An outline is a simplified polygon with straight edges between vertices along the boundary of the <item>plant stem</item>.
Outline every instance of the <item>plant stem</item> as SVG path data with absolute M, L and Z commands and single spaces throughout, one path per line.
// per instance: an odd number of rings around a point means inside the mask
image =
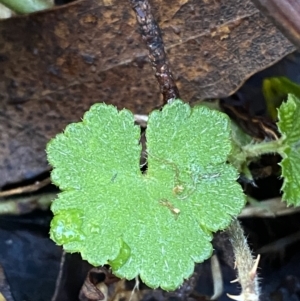
M 137 21 L 139 25 L 142 37 L 146 44 L 149 52 L 149 58 L 155 71 L 155 75 L 160 86 L 161 93 L 163 94 L 164 102 L 167 103 L 179 97 L 179 92 L 176 85 L 171 72 L 164 49 L 164 45 L 162 37 L 160 28 L 153 16 L 151 12 L 151 7 L 148 0 L 130 0 L 131 6 L 135 12 Z
M 259 157 L 266 154 L 279 153 L 284 158 L 284 152 L 286 145 L 283 138 L 279 139 L 265 142 L 255 143 L 251 143 L 244 146 L 240 146 L 236 147 L 229 157 L 228 159 L 230 163 L 234 165 L 240 172 L 245 172 L 245 167 L 247 167 L 250 161 Z
M 283 139 L 281 138 L 277 140 L 275 140 L 253 144 L 249 144 L 241 148 L 247 158 L 259 157 L 260 156 L 266 154 L 274 153 L 278 153 L 282 154 L 283 143 Z
M 241 295 L 237 296 L 230 296 L 233 300 L 244 301 L 259 301 L 259 286 L 257 277 L 256 273 L 259 257 L 255 261 L 253 258 L 242 228 L 238 220 L 234 220 L 230 226 L 227 231 L 229 236 L 230 241 L 232 245 L 235 256 L 235 263 L 238 273 L 237 280 L 241 285 L 242 290 Z
M 5 6 L 9 8 L 13 11 L 19 14 L 26 14 L 46 9 L 50 8 L 54 6 L 53 0 L 0 0 L 0 3 L 4 4 Z

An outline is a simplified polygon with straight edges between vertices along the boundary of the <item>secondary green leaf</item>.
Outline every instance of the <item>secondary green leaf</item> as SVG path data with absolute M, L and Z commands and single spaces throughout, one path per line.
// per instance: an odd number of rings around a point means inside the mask
M 289 94 L 287 102 L 283 103 L 280 108 L 278 112 L 279 121 L 278 123 L 278 127 L 283 137 L 283 146 L 280 152 L 283 158 L 280 164 L 282 168 L 282 174 L 284 179 L 283 188 L 282 186 L 283 194 L 283 199 L 290 205 L 300 205 L 300 121 L 300 100 L 296 96 Z
M 299 98 L 300 96 L 300 85 L 291 81 L 291 80 L 285 77 L 271 77 L 269 78 L 265 78 L 263 81 L 262 89 L 265 100 L 267 107 L 267 111 L 269 115 L 273 120 L 277 120 L 277 109 L 286 98 L 288 94 L 292 93 L 294 95 Z
M 47 147 L 48 158 L 53 167 L 52 179 L 63 191 L 53 203 L 52 210 L 55 215 L 51 225 L 51 238 L 70 252 L 81 252 L 83 258 L 96 266 L 109 263 L 116 275 L 130 279 L 140 275 L 141 279 L 151 287 L 161 287 L 167 290 L 173 290 L 192 274 L 195 262 L 201 262 L 209 257 L 212 251 L 211 241 L 213 232 L 227 227 L 244 205 L 244 196 L 238 183 L 236 169 L 225 162 L 231 149 L 230 134 L 230 122 L 225 114 L 202 107 L 191 108 L 178 99 L 171 104 L 165 106 L 162 111 L 154 111 L 149 117 L 147 132 L 148 171 L 143 175 L 139 165 L 141 152 L 139 127 L 135 126 L 133 116 L 127 109 L 119 112 L 113 107 L 102 104 L 96 104 L 85 114 L 82 122 L 69 125 L 64 132 L 51 141 Z

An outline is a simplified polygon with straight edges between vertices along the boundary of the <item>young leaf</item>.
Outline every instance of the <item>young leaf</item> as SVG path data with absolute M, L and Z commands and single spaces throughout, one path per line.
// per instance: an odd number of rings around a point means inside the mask
M 263 80 L 262 90 L 265 100 L 267 107 L 267 111 L 269 115 L 273 120 L 277 120 L 277 108 L 280 107 L 281 103 L 286 99 L 288 94 L 291 93 L 299 98 L 300 96 L 300 85 L 291 81 L 291 80 L 285 77 L 270 77 Z
M 278 112 L 279 121 L 278 123 L 278 127 L 283 137 L 283 145 L 281 153 L 283 159 L 280 164 L 282 168 L 282 173 L 284 180 L 282 188 L 283 192 L 283 199 L 290 205 L 300 205 L 300 121 L 300 100 L 295 96 L 289 93 L 287 102 L 283 103 L 280 108 Z
M 167 290 L 173 290 L 192 274 L 195 262 L 201 262 L 209 257 L 212 251 L 211 241 L 213 232 L 226 228 L 243 207 L 245 201 L 242 189 L 236 181 L 237 175 L 235 168 L 225 162 L 231 149 L 230 134 L 230 122 L 225 114 L 202 107 L 191 108 L 179 99 L 167 105 L 161 111 L 154 111 L 149 117 L 147 132 L 148 169 L 145 175 L 141 173 L 139 164 L 141 151 L 139 127 L 135 126 L 133 115 L 127 110 L 117 111 L 115 107 L 97 103 L 85 114 L 82 122 L 69 125 L 64 132 L 51 141 L 47 147 L 48 158 L 53 167 L 52 179 L 63 191 L 51 206 L 55 216 L 51 224 L 51 238 L 70 252 L 81 252 L 83 258 L 96 266 L 109 263 L 117 276 L 132 279 L 138 275 L 148 285 L 154 288 L 159 286 Z

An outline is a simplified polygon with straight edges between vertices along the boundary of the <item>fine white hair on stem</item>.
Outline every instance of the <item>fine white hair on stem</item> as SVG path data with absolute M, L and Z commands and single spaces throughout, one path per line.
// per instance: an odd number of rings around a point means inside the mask
M 235 257 L 235 264 L 237 271 L 237 280 L 241 286 L 241 294 L 237 296 L 228 295 L 231 299 L 239 301 L 259 301 L 259 297 L 260 293 L 257 271 L 260 256 L 259 254 L 255 260 L 253 257 L 242 228 L 238 220 L 234 220 L 230 226 L 227 231 L 230 241 L 232 245 Z

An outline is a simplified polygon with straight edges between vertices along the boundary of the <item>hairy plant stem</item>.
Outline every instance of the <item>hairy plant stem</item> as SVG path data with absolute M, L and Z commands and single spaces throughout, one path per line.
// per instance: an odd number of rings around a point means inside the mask
M 235 263 L 237 270 L 237 280 L 241 286 L 241 294 L 238 296 L 228 296 L 234 300 L 241 301 L 258 301 L 260 292 L 259 288 L 258 279 L 256 273 L 259 257 L 255 261 L 252 255 L 251 251 L 247 243 L 247 239 L 245 238 L 243 230 L 238 220 L 234 220 L 230 226 L 227 230 L 228 235 L 233 248 L 234 253 L 235 257 Z
M 148 0 L 130 0 L 131 6 L 135 12 L 137 21 L 139 25 L 140 30 L 142 37 L 146 44 L 149 52 L 149 58 L 153 67 L 155 71 L 155 76 L 160 86 L 160 88 L 165 104 L 179 97 L 179 92 L 176 85 L 171 72 L 164 49 L 164 45 L 162 37 L 160 28 L 153 16 L 151 11 L 151 7 Z
M 258 157 L 265 154 L 276 153 L 283 154 L 282 148 L 283 146 L 283 138 L 279 138 L 281 139 L 264 142 L 257 143 L 253 144 L 249 144 L 243 147 L 242 146 L 242 150 L 248 159 Z
M 280 139 L 269 141 L 257 143 L 251 143 L 244 146 L 240 147 L 239 151 L 235 151 L 230 155 L 228 159 L 230 163 L 231 163 L 239 170 L 243 170 L 242 166 L 248 165 L 250 161 L 263 155 L 268 154 L 272 154 L 277 153 L 281 155 L 282 156 L 284 156 L 285 143 L 283 138 L 280 138 Z

